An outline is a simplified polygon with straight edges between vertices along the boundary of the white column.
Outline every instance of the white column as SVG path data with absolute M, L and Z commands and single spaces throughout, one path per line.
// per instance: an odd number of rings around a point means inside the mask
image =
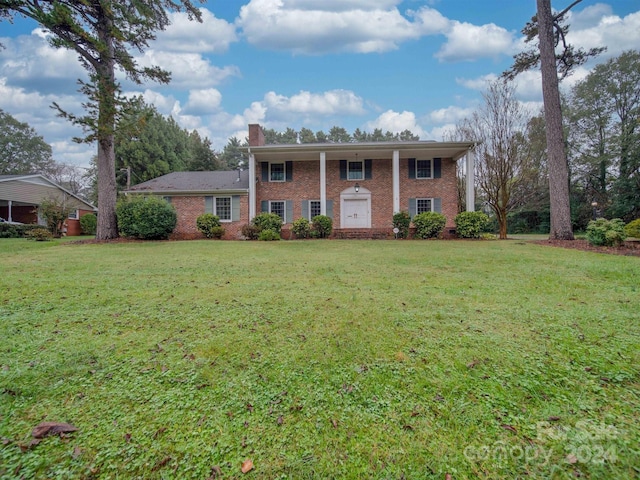
M 398 149 L 393 151 L 392 168 L 393 197 L 393 214 L 400 212 L 400 174 L 399 153 Z
M 474 173 L 475 163 L 475 149 L 471 149 L 467 151 L 466 158 L 466 211 L 475 211 L 475 177 Z
M 12 200 L 9 200 L 8 203 L 8 216 L 7 220 L 10 222 L 13 221 L 12 218 Z
M 321 215 L 326 215 L 326 152 L 320 152 L 320 197 Z
M 255 156 L 249 152 L 249 222 L 256 216 L 256 171 Z

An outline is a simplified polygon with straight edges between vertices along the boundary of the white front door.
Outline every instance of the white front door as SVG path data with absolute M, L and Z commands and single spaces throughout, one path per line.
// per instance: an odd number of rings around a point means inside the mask
M 344 206 L 344 220 L 343 224 L 344 228 L 366 228 L 369 226 L 369 222 L 368 199 L 345 199 L 343 204 Z

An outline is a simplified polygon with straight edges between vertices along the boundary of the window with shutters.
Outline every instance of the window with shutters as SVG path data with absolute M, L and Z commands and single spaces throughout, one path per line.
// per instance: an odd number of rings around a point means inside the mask
M 432 171 L 432 160 L 416 160 L 416 178 L 421 179 L 429 179 L 433 178 Z
M 431 212 L 432 210 L 433 202 L 431 198 L 417 198 L 416 201 L 416 214 L 418 214 L 426 212 Z
M 228 222 L 232 220 L 232 206 L 231 197 L 205 197 L 206 209 L 205 207 L 206 213 L 211 213 L 219 217 L 220 221 L 224 222 Z
M 286 179 L 285 172 L 286 174 L 285 163 L 270 163 L 269 166 L 270 171 L 269 178 L 271 182 L 284 182 Z

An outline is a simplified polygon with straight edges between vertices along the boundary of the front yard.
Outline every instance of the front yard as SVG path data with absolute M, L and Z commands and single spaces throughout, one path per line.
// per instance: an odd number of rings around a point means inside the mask
M 547 247 L 522 241 L 416 241 L 166 242 L 94 244 L 0 240 L 0 478 L 293 478 L 473 478 L 632 478 L 640 475 L 640 258 Z M 34 441 L 31 430 L 42 421 L 68 422 L 79 430 Z

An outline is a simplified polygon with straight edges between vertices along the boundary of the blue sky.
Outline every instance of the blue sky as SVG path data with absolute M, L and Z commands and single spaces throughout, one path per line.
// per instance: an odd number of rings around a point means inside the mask
M 140 86 L 122 80 L 125 93 L 141 94 L 163 114 L 170 115 L 184 128 L 195 129 L 211 139 L 215 148 L 221 150 L 232 135 L 244 139 L 249 122 L 278 130 L 307 128 L 327 131 L 333 126 L 371 131 L 375 128 L 397 132 L 409 129 L 424 139 L 442 140 L 443 135 L 478 106 L 487 83 L 511 65 L 512 56 L 524 47 L 520 30 L 536 11 L 534 0 L 215 0 L 202 4 L 203 24 L 188 22 L 185 15 L 172 14 L 172 25 L 138 58 L 141 65 L 156 64 L 172 72 L 173 80 L 168 86 L 151 83 Z M 87 166 L 96 147 L 71 142 L 80 132 L 60 118 L 49 107 L 53 101 L 74 112 L 80 112 L 83 99 L 77 92 L 76 79 L 85 75 L 73 52 L 49 48 L 46 34 L 32 21 L 17 19 L 14 23 L 0 22 L 0 41 L 6 48 L 0 51 L 0 108 L 34 127 L 53 148 L 56 161 Z M 640 2 L 634 0 L 583 1 L 569 13 L 571 43 L 582 47 L 607 46 L 607 52 L 574 73 L 565 87 L 585 77 L 596 62 L 602 62 L 629 49 L 640 49 Z M 536 112 L 541 106 L 540 74 L 531 72 L 518 77 L 518 98 Z M 555 9 L 565 8 L 571 0 L 553 1 Z

